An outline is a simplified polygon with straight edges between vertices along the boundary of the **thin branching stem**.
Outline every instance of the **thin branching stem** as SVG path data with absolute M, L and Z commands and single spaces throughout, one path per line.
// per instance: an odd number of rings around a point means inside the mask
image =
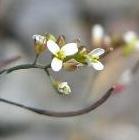
M 39 57 L 39 54 L 36 54 L 33 64 L 34 66 L 36 64 Z
M 61 112 L 53 111 L 49 110 L 45 110 L 32 107 L 28 106 L 18 103 L 11 101 L 1 98 L 0 97 L 0 102 L 2 102 L 6 103 L 20 107 L 24 109 L 26 109 L 35 113 L 47 116 L 56 117 L 71 117 L 85 114 L 95 109 L 101 105 L 109 98 L 112 93 L 114 89 L 113 87 L 107 91 L 99 100 L 94 103 L 90 105 L 85 108 L 73 111 Z M 53 85 L 53 80 L 54 80 L 50 73 L 49 72 L 50 64 L 43 66 L 45 65 L 38 65 L 37 62 L 38 57 L 37 55 L 34 61 L 34 63 L 30 64 L 25 64 L 16 66 L 6 69 L 0 71 L 0 75 L 4 74 L 2 73 L 8 73 L 6 74 L 19 70 L 30 69 L 35 68 L 44 70 L 46 74 L 47 74 L 50 79 Z
M 46 75 L 47 75 L 49 79 L 52 84 L 53 87 L 57 94 L 60 94 L 56 88 L 56 84 L 55 86 L 56 82 L 57 81 L 53 78 L 48 69 L 49 68 L 45 68 Z

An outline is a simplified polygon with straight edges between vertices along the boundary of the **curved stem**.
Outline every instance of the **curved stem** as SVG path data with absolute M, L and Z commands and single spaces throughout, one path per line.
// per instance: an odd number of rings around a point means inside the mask
M 114 89 L 113 87 L 107 91 L 104 95 L 104 96 L 94 103 L 87 107 L 76 111 L 60 112 L 59 112 L 48 110 L 39 109 L 28 106 L 18 103 L 11 101 L 1 98 L 0 97 L 0 102 L 2 102 L 17 106 L 28 110 L 39 114 L 53 117 L 71 117 L 85 114 L 95 109 L 105 102 L 110 96 L 112 93 Z M 53 81 L 53 77 L 51 77 L 50 72 L 49 74 L 48 68 L 50 68 L 50 64 L 49 64 L 45 66 L 36 64 L 37 60 L 38 55 L 37 57 L 36 55 L 36 59 L 33 64 L 26 64 L 20 65 L 6 69 L 0 71 L 0 75 L 4 73 L 8 73 L 7 74 L 12 72 L 15 71 L 23 69 L 27 69 L 36 68 L 44 70 L 49 77 L 52 83 Z
M 56 117 L 71 117 L 81 115 L 88 113 L 93 110 L 97 108 L 105 102 L 110 96 L 114 90 L 113 86 L 112 88 L 109 89 L 99 100 L 87 107 L 79 110 L 73 111 L 63 112 L 59 112 L 48 110 L 39 109 L 28 106 L 14 102 L 1 98 L 0 97 L 0 102 L 2 102 L 6 103 L 20 107 L 24 109 L 26 109 L 35 113 L 47 116 Z

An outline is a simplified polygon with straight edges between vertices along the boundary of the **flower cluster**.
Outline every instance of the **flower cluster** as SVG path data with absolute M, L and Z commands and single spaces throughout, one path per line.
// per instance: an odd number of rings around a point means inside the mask
M 108 34 L 104 32 L 104 28 L 101 25 L 97 24 L 92 27 L 92 44 L 94 47 L 98 47 L 99 46 L 105 49 L 107 53 L 113 51 L 114 49 L 121 48 L 123 50 L 123 54 L 126 56 L 127 56 L 136 50 L 138 51 L 139 49 L 139 38 L 137 34 L 133 31 L 129 31 L 122 34 Z
M 71 43 L 66 43 L 65 38 L 64 36 L 60 36 L 57 38 L 50 34 L 40 35 L 36 34 L 38 35 L 33 35 L 34 45 L 37 56 L 38 55 L 42 54 L 47 48 L 52 54 L 51 69 L 56 72 L 60 71 L 63 67 L 63 69 L 71 71 L 72 70 L 76 70 L 81 66 L 90 66 L 97 70 L 103 70 L 104 66 L 103 65 L 99 60 L 100 60 L 100 56 L 104 54 L 105 50 L 101 48 L 97 48 L 93 50 L 89 51 L 84 47 L 75 42 Z M 69 94 L 71 91 L 70 87 L 68 86 L 67 82 L 64 82 L 57 87 L 57 90 L 62 93 Z
M 64 38 L 59 37 L 56 41 L 56 39 L 52 39 L 49 35 L 49 37 L 40 35 L 33 35 L 34 42 L 35 45 L 35 49 L 37 54 L 40 54 L 46 50 L 46 47 L 52 53 L 53 57 L 51 64 L 51 66 L 52 70 L 57 72 L 61 70 L 64 65 L 65 64 L 69 62 L 69 60 L 74 60 L 72 59 L 76 60 L 69 63 L 78 67 L 79 66 L 84 66 L 86 65 L 93 66 L 94 69 L 98 70 L 102 70 L 104 67 L 100 61 L 99 60 L 100 56 L 105 52 L 104 49 L 100 48 L 97 48 L 93 50 L 88 53 L 86 49 L 87 48 L 84 48 L 80 49 L 80 45 L 79 47 L 77 43 L 67 43 L 66 45 L 65 40 L 63 41 L 63 39 Z M 62 43 L 61 43 L 62 41 L 65 43 Z M 63 46 L 60 45 L 62 44 Z
M 77 53 L 78 51 L 77 43 L 70 43 L 66 44 L 60 48 L 60 46 L 53 41 L 52 40 L 48 40 L 47 45 L 47 46 L 49 50 L 54 56 L 51 63 L 51 66 L 54 71 L 58 71 L 61 70 L 61 69 L 63 65 L 64 59 L 69 56 L 71 56 Z

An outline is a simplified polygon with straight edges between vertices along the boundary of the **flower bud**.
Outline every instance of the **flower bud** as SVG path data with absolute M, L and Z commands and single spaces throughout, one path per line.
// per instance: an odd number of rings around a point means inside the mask
M 55 35 L 54 37 L 53 35 L 49 33 L 45 33 L 45 37 L 47 41 L 50 40 L 54 41 L 55 43 L 56 41 Z
M 71 93 L 71 89 L 67 82 L 60 82 L 59 84 L 58 82 L 57 88 L 58 92 L 64 95 L 69 95 Z
M 82 47 L 79 48 L 79 52 L 76 54 L 74 59 L 79 62 L 81 63 L 85 63 L 87 53 L 87 49 L 82 46 Z
M 32 38 L 34 39 L 34 43 L 35 51 L 38 55 L 39 54 L 43 53 L 46 49 L 46 38 L 44 36 L 38 35 L 33 35 Z
M 78 68 L 76 64 L 70 63 L 64 63 L 63 66 L 64 69 L 68 71 L 74 71 L 78 69 L 76 68 Z
M 137 37 L 137 36 L 135 32 L 133 31 L 128 31 L 126 34 L 125 32 L 124 39 L 126 43 L 130 43 L 138 38 Z
M 64 46 L 66 44 L 65 39 L 66 38 L 62 35 L 60 36 L 59 36 L 56 42 L 60 47 Z
M 77 70 L 80 63 L 73 59 L 72 59 L 68 61 L 67 61 L 63 64 L 63 68 L 68 71 L 73 71 Z
M 122 84 L 117 84 L 116 86 L 115 84 L 114 93 L 115 94 L 120 93 L 124 91 L 126 89 L 126 85 Z

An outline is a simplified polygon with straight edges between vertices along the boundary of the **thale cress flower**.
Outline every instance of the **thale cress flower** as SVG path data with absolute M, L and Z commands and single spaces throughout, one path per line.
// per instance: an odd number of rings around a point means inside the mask
M 63 63 L 64 59 L 68 56 L 71 56 L 77 53 L 78 51 L 77 43 L 70 43 L 66 44 L 60 48 L 60 46 L 58 44 L 51 40 L 48 40 L 47 42 L 47 46 L 49 50 L 54 56 L 53 60 L 52 58 L 51 66 L 52 70 L 58 72 L 56 71 L 60 71 L 63 65 Z
M 128 56 L 130 54 L 136 50 L 137 51 L 139 51 L 139 40 L 137 34 L 133 31 L 129 31 L 125 33 L 123 37 L 126 44 L 124 47 L 124 54 Z
M 97 47 L 101 45 L 104 37 L 104 30 L 102 26 L 98 24 L 97 24 L 93 26 L 92 31 L 92 42 L 95 47 Z
M 103 70 L 104 69 L 104 65 L 99 61 L 101 55 L 104 54 L 105 50 L 101 48 L 97 48 L 93 50 L 86 55 L 86 61 L 88 64 L 88 65 L 93 67 L 94 69 L 99 70 Z

